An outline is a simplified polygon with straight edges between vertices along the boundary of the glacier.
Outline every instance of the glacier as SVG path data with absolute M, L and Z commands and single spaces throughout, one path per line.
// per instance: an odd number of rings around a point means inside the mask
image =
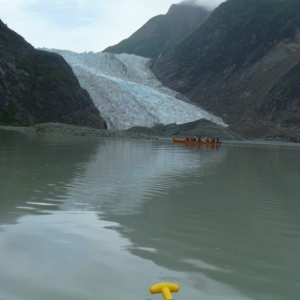
M 87 90 L 104 120 L 106 121 L 108 129 L 115 129 L 124 130 L 136 126 L 142 126 L 151 127 L 159 123 L 166 124 L 174 123 L 181 124 L 205 118 L 225 127 L 227 126 L 222 119 L 192 104 L 182 100 L 184 96 L 166 87 L 157 79 L 148 66 L 150 59 L 129 54 L 96 53 L 92 52 L 76 53 L 68 50 L 48 49 L 43 48 L 42 50 L 54 52 L 62 56 L 72 68 L 79 81 L 81 87 Z

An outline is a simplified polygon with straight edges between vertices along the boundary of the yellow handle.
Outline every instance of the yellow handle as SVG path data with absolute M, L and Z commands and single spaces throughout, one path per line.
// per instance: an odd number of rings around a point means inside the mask
M 167 282 L 163 282 L 154 285 L 150 287 L 150 293 L 154 294 L 157 293 L 162 293 L 164 298 L 164 300 L 169 300 L 173 299 L 171 292 L 178 292 L 179 290 L 179 285 L 172 283 Z

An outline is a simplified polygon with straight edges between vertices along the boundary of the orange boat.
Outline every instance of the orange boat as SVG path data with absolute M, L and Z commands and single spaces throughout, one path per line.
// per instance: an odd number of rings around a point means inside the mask
M 173 137 L 173 143 L 180 143 L 189 144 L 208 145 L 213 145 L 211 146 L 221 145 L 221 142 L 212 142 L 198 141 L 194 141 L 182 139 L 176 139 L 176 137 Z

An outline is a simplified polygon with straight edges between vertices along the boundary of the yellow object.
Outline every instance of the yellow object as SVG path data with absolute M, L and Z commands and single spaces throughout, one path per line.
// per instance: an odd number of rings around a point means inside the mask
M 176 284 L 167 282 L 163 282 L 154 285 L 150 287 L 150 293 L 154 294 L 158 293 L 162 293 L 164 298 L 164 300 L 169 300 L 173 299 L 171 292 L 178 292 L 180 287 Z

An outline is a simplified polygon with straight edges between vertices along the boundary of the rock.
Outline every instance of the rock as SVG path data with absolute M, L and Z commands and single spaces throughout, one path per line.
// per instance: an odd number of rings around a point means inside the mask
M 270 123 L 274 126 L 280 121 L 287 131 L 293 133 L 289 125 L 290 120 L 300 119 L 300 74 L 300 34 L 298 13 L 300 9 L 300 1 L 236 0 L 224 2 L 212 12 L 208 18 L 192 33 L 171 51 L 162 55 L 159 59 L 153 60 L 152 69 L 159 80 L 165 85 L 183 94 L 206 110 L 218 116 L 222 116 L 224 121 L 236 132 L 248 138 L 273 136 L 274 131 Z
M 155 136 L 171 137 L 173 136 L 180 137 L 184 137 L 187 135 L 200 137 L 214 137 L 219 136 L 223 140 L 233 140 L 240 141 L 245 139 L 243 137 L 235 133 L 228 128 L 218 125 L 210 121 L 205 119 L 178 125 L 176 124 L 167 124 L 169 125 L 158 124 L 150 128 L 138 126 L 139 127 L 133 127 L 127 130 L 129 132 L 148 134 Z
M 29 133 L 46 134 L 62 134 L 66 135 L 85 136 L 111 137 L 120 138 L 146 139 L 154 139 L 156 138 L 146 134 L 134 132 L 130 132 L 123 130 L 113 130 L 99 129 L 88 127 L 70 125 L 59 123 L 42 123 L 44 124 L 39 124 L 29 127 L 16 127 L 8 126 L 0 127 L 0 129 L 16 130 Z
M 184 35 L 188 34 L 189 31 L 199 26 L 210 13 L 208 10 L 198 5 L 194 5 L 190 2 L 183 2 L 172 5 L 166 15 L 159 15 L 152 18 L 138 30 L 129 37 L 129 38 L 122 41 L 116 45 L 106 48 L 103 52 L 117 53 L 124 53 L 133 54 L 145 57 L 153 58 L 157 58 L 164 52 L 172 49 L 172 44 L 177 42 Z
M 106 124 L 100 114 L 86 90 L 81 88 L 78 81 L 71 68 L 62 57 L 56 54 L 35 49 L 20 36 L 8 28 L 0 19 L 0 124 L 7 125 L 30 125 L 45 122 L 56 122 L 106 129 Z

